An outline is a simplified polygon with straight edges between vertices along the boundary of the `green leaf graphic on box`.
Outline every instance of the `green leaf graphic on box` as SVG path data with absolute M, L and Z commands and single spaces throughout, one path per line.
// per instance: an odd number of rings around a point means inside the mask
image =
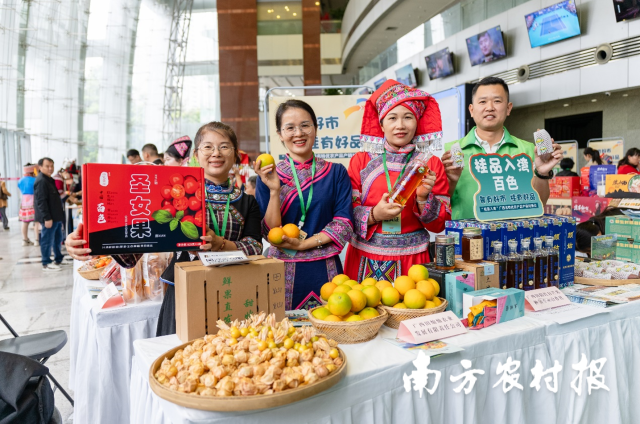
M 169 223 L 173 218 L 172 214 L 169 212 L 165 210 L 161 209 L 154 212 L 152 215 L 156 222 L 163 224 Z
M 532 184 L 533 174 L 533 163 L 531 157 L 523 153 L 514 156 L 493 154 L 475 154 L 470 159 L 470 172 L 479 185 L 479 190 L 474 196 L 474 213 L 477 220 L 485 221 L 537 217 L 543 215 L 543 206 L 538 194 L 533 188 Z
M 170 223 L 170 230 L 173 231 L 177 228 L 180 222 L 178 219 L 173 219 Z
M 184 211 L 181 210 L 176 213 L 176 217 L 179 221 L 180 220 L 184 217 Z
M 182 233 L 186 236 L 191 239 L 197 240 L 200 236 L 198 229 L 194 224 L 188 221 L 180 222 L 181 226 Z

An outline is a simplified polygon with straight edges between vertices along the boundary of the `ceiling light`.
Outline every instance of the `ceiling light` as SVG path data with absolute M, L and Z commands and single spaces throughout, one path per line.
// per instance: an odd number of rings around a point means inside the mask
M 285 10 L 288 11 L 289 11 L 289 7 L 287 6 L 285 6 Z
M 320 2 L 318 1 L 316 1 L 315 4 L 316 6 L 320 6 Z
M 280 15 L 275 16 L 278 18 L 276 19 L 280 19 Z
M 628 94 L 626 93 L 621 96 L 625 97 L 628 97 Z
M 591 102 L 597 102 L 597 99 L 591 99 Z
M 297 16 L 297 12 L 296 14 L 294 11 L 293 16 Z
M 570 106 L 570 104 L 565 104 L 562 106 L 566 107 Z

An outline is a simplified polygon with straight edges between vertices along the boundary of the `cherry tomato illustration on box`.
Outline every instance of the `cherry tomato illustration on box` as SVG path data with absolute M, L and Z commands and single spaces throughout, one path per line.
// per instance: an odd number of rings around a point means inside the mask
M 163 205 L 161 209 L 166 211 L 170 213 L 172 217 L 175 217 L 176 213 L 176 208 L 170 203 L 166 205 Z
M 184 197 L 174 198 L 173 205 L 176 210 L 185 211 L 188 207 L 188 202 L 187 198 Z
M 197 201 L 202 201 L 202 195 L 201 186 L 199 182 L 198 185 L 196 192 L 195 190 L 195 197 L 199 200 Z
M 171 189 L 171 196 L 175 199 L 184 198 L 185 194 L 185 192 L 184 187 L 180 184 L 175 184 Z
M 181 221 L 184 222 L 190 222 L 195 225 L 197 225 L 194 217 L 189 215 L 185 215 L 182 219 Z
M 194 222 L 196 226 L 201 227 L 203 226 L 203 213 L 200 209 L 200 211 L 196 212 L 194 218 Z
M 167 205 L 171 205 L 172 207 L 172 198 L 168 199 L 163 199 L 161 205 L 161 207 L 163 207 Z
M 171 193 L 172 187 L 173 186 L 166 185 L 161 188 L 161 196 L 165 199 L 171 199 L 172 197 Z
M 202 205 L 201 200 L 198 200 L 196 196 L 193 196 L 188 199 L 189 203 L 188 204 L 189 209 L 193 211 L 197 211 L 201 209 Z
M 199 187 L 199 183 L 195 180 L 195 178 L 191 176 L 187 176 L 184 180 L 184 184 L 185 192 L 188 194 L 194 194 Z
M 169 181 L 172 186 L 178 185 L 182 185 L 184 180 L 183 176 L 181 174 L 177 173 L 174 173 L 176 174 L 172 174 L 169 178 Z

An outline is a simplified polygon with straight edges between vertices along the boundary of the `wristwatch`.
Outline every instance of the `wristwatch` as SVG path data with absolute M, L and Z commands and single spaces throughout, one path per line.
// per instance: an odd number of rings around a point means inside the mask
M 537 178 L 544 180 L 549 180 L 553 178 L 554 176 L 553 170 L 549 171 L 549 174 L 545 176 L 541 175 L 537 170 L 538 169 L 534 169 L 534 173 Z

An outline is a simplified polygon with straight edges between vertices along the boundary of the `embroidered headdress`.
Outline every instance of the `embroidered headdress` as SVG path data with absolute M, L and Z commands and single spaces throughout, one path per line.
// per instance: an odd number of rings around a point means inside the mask
M 439 148 L 442 136 L 442 122 L 439 107 L 435 99 L 424 91 L 412 88 L 393 80 L 387 80 L 379 89 L 375 91 L 367 101 L 365 106 L 361 130 L 361 150 L 374 153 L 381 153 L 384 146 L 384 135 L 380 123 L 389 111 L 399 105 L 403 105 L 411 111 L 416 117 L 418 124 L 415 135 L 412 141 L 419 151 L 427 151 L 428 147 Z
M 183 159 L 187 158 L 192 145 L 192 142 L 189 136 L 184 136 L 179 138 L 172 142 L 170 146 L 166 150 L 166 152 L 171 153 Z

